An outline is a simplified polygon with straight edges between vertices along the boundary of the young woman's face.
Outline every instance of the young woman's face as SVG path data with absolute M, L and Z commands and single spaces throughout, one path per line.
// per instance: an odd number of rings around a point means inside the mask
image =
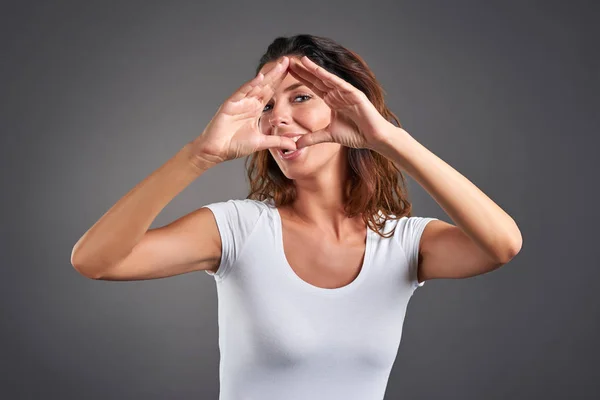
M 331 110 L 323 100 L 291 75 L 287 73 L 280 85 L 276 89 L 275 93 L 263 109 L 259 124 L 262 133 L 268 135 L 290 135 L 299 136 L 325 128 L 331 121 Z M 280 149 L 274 148 L 269 150 L 287 179 L 296 179 L 310 176 L 322 170 L 328 164 L 341 162 L 340 157 L 344 156 L 341 150 L 342 145 L 335 143 L 320 143 L 301 149 L 298 154 L 294 154 L 295 158 L 286 160 L 283 156 Z M 261 70 L 263 73 L 269 71 L 274 65 L 276 61 L 265 64 Z

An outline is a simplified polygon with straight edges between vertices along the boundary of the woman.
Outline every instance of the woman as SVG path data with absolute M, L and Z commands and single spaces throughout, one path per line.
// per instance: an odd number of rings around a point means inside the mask
M 400 341 L 406 307 L 413 292 L 427 280 L 439 278 L 465 278 L 489 272 L 510 261 L 521 250 L 521 234 L 513 219 L 463 176 L 415 140 L 384 105 L 382 89 L 361 57 L 327 38 L 303 35 L 275 40 L 262 58 L 256 76 L 225 101 L 202 133 L 116 203 L 74 246 L 71 263 L 82 274 L 92 279 L 117 280 L 155 279 L 204 269 L 217 283 L 219 306 L 221 399 L 382 399 Z M 161 228 L 148 229 L 157 215 L 177 194 L 207 170 L 223 162 L 250 155 L 251 192 L 247 199 L 209 204 Z M 412 217 L 403 177 L 398 167 L 407 172 L 439 203 L 456 225 L 433 218 Z

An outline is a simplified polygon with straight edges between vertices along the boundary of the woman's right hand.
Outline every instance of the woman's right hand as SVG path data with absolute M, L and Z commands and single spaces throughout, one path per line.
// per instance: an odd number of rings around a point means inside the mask
M 222 104 L 202 133 L 191 143 L 194 156 L 211 165 L 246 156 L 258 151 L 270 148 L 296 149 L 296 144 L 291 138 L 279 136 L 266 135 L 261 132 L 258 125 L 258 120 L 262 113 L 264 108 L 285 76 L 289 62 L 289 57 L 283 57 L 283 59 L 264 75 L 260 73 L 254 78 L 243 85 Z

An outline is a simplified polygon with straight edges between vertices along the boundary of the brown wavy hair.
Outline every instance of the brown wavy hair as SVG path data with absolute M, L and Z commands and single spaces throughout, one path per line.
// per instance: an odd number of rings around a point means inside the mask
M 411 215 L 411 204 L 408 198 L 406 179 L 398 167 L 390 160 L 378 153 L 369 149 L 348 148 L 349 177 L 345 186 L 347 202 L 344 206 L 346 216 L 350 218 L 361 215 L 365 223 L 383 237 L 388 238 L 393 235 L 394 229 L 388 235 L 381 233 L 387 220 Z M 284 56 L 306 56 L 318 65 L 348 82 L 363 92 L 382 115 L 395 126 L 402 127 L 397 117 L 389 110 L 384 101 L 385 92 L 366 63 L 359 55 L 328 38 L 305 34 L 301 34 L 290 37 L 278 37 L 269 45 L 265 54 L 261 57 L 255 72 L 256 75 L 266 63 L 275 61 Z M 247 198 L 262 201 L 271 199 L 277 207 L 292 203 L 296 197 L 296 189 L 294 183 L 284 175 L 268 150 L 263 150 L 251 154 L 246 160 L 245 164 L 250 185 L 250 192 Z M 380 211 L 384 219 L 376 218 Z

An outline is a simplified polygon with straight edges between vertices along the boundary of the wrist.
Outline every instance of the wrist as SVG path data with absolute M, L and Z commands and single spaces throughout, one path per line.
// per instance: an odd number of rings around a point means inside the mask
M 390 123 L 389 126 L 385 127 L 381 132 L 383 132 L 375 150 L 389 159 L 391 159 L 396 162 L 403 158 L 403 154 L 410 145 L 412 137 L 403 129 L 395 126 Z
M 192 141 L 183 147 L 180 152 L 185 160 L 198 174 L 202 174 L 202 173 L 218 164 L 220 161 L 198 149 Z

